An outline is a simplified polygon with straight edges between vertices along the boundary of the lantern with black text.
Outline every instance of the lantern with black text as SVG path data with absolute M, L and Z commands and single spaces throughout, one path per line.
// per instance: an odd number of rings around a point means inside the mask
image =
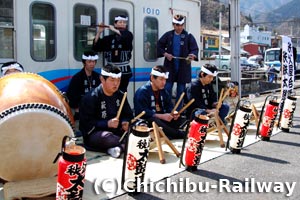
M 85 152 L 86 152 L 85 148 L 81 147 L 82 146 L 75 145 L 75 142 L 71 142 L 70 141 L 68 145 L 66 140 L 71 138 L 67 136 L 63 138 L 61 154 L 60 152 L 57 157 L 54 161 L 55 163 L 59 156 L 58 167 L 57 183 L 56 200 L 82 199 L 83 194 L 86 163 Z
M 127 140 L 126 150 L 124 156 L 123 168 L 122 175 L 122 186 L 126 191 L 131 190 L 132 192 L 136 192 L 138 184 L 142 183 L 144 179 L 146 166 L 149 152 L 150 140 L 150 130 L 148 126 L 146 121 L 141 120 L 137 122 L 132 126 L 131 126 L 129 134 Z
M 280 123 L 280 129 L 285 132 L 289 132 L 289 128 L 291 128 L 292 127 L 293 115 L 296 108 L 296 106 L 297 98 L 293 96 L 289 96 L 285 99 L 283 108 Z
M 267 106 L 266 103 L 271 96 L 267 96 L 265 100 L 265 101 L 260 118 L 260 119 L 257 131 L 257 135 L 261 135 L 260 136 L 263 141 L 269 141 L 272 134 L 273 129 L 276 117 L 278 112 L 279 102 L 277 102 L 277 98 L 276 96 L 272 96 L 272 99 L 268 102 Z M 262 121 L 262 125 L 260 127 L 260 125 Z M 265 111 L 264 113 L 264 109 L 266 107 Z
M 227 143 L 227 145 L 226 150 L 228 146 L 232 153 L 240 153 L 242 147 L 244 142 L 245 137 L 247 133 L 247 129 L 250 122 L 251 114 L 252 109 L 250 108 L 251 106 L 250 102 L 241 100 L 238 103 L 233 122 L 231 125 L 229 137 Z
M 201 113 L 201 110 L 199 110 L 195 112 L 195 116 L 193 121 L 191 122 L 189 130 L 187 145 L 185 156 L 185 161 L 186 169 L 189 171 L 196 171 L 199 164 L 204 146 L 207 133 L 207 130 L 209 118 L 205 115 Z

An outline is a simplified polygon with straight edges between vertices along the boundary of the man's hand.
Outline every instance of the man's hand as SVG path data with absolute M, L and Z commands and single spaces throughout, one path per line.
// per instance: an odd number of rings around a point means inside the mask
M 196 56 L 192 54 L 189 54 L 187 58 L 189 60 L 195 60 Z
M 124 121 L 123 123 L 122 121 L 122 130 L 127 131 L 128 131 L 129 127 L 129 122 Z
M 179 111 L 174 111 L 172 114 L 174 120 L 177 120 L 180 116 L 181 115 L 177 112 Z
M 116 29 L 113 25 L 109 25 L 109 29 L 114 32 L 118 34 L 119 35 L 121 35 L 120 31 Z
M 212 117 L 214 114 L 216 110 L 217 109 L 207 109 L 205 110 L 208 116 L 208 117 Z
M 119 124 L 119 119 L 115 118 L 111 119 L 108 121 L 108 127 L 111 128 L 117 128 Z
M 165 121 L 166 121 L 170 122 L 173 118 L 173 116 L 169 113 L 166 113 L 162 114 L 155 114 L 155 118 L 156 117 Z
M 164 53 L 164 55 L 170 62 L 173 58 L 173 55 L 168 53 Z

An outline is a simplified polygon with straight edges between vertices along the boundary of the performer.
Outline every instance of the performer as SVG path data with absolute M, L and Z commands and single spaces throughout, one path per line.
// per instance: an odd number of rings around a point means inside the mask
M 83 134 L 84 143 L 88 149 L 96 151 L 105 151 L 113 157 L 118 158 L 126 145 L 119 143 L 120 138 L 125 131 L 128 131 L 129 122 L 133 117 L 133 113 L 126 97 L 122 108 L 122 100 L 124 96 L 124 93 L 118 89 L 120 84 L 121 76 L 121 70 L 116 66 L 108 64 L 102 68 L 100 78 L 101 84 L 92 91 L 86 94 L 82 99 L 80 106 L 80 115 L 79 128 Z M 121 106 L 120 118 L 116 117 L 120 108 Z
M 127 25 L 128 17 L 123 15 L 119 15 L 115 17 L 114 26 L 110 25 L 108 26 L 110 30 L 115 33 L 104 37 L 100 39 L 100 34 L 105 30 L 105 25 L 102 23 L 99 24 L 99 28 L 93 42 L 93 50 L 99 52 L 104 52 L 104 56 L 107 62 L 107 63 L 117 65 L 121 69 L 122 73 L 121 81 L 119 89 L 126 93 L 132 73 L 129 63 L 132 56 L 132 51 L 133 47 L 132 44 L 133 38 L 133 34 L 127 29 Z
M 24 72 L 24 68 L 23 67 L 20 63 L 13 61 L 5 63 L 1 66 L 1 72 L 2 76 L 3 76 L 14 73 L 19 72 Z
M 75 110 L 74 117 L 75 120 L 79 120 L 79 106 L 82 96 L 100 84 L 99 75 L 99 73 L 94 71 L 95 66 L 97 62 L 98 56 L 95 52 L 91 51 L 85 51 L 82 56 L 82 58 L 83 68 L 77 73 L 72 77 L 71 81 L 67 90 L 66 94 L 68 98 L 70 107 Z
M 214 91 L 212 83 L 211 83 L 218 72 L 216 66 L 209 64 L 205 64 L 205 65 L 201 67 L 201 70 L 199 74 L 199 79 L 192 82 L 192 83 L 189 88 L 188 86 L 186 93 L 187 93 L 187 98 L 188 100 L 194 98 L 195 100 L 193 104 L 187 109 L 187 115 L 189 118 L 189 116 L 195 108 L 205 109 L 206 114 L 210 115 L 214 113 L 217 110 L 215 110 L 218 103 L 216 92 Z M 227 104 L 223 103 L 220 108 L 219 111 L 219 115 L 224 124 L 228 124 L 227 123 L 225 119 L 229 111 L 229 107 Z
M 176 110 L 174 113 L 171 112 L 173 108 L 173 104 L 171 100 L 171 97 L 164 87 L 165 87 L 166 81 L 168 77 L 168 73 L 165 67 L 160 65 L 152 68 L 150 76 L 150 80 L 144 85 L 137 90 L 134 96 L 134 102 L 135 112 L 138 113 L 145 111 L 144 119 L 148 120 L 149 124 L 152 124 L 153 120 L 158 126 L 162 127 L 165 133 L 169 139 L 176 139 L 185 137 L 184 131 L 179 130 L 180 125 L 183 124 L 184 120 L 180 116 Z
M 177 91 L 176 102 L 178 101 L 180 96 L 184 91 L 186 87 L 186 83 L 191 83 L 191 61 L 193 60 L 198 61 L 198 53 L 199 49 L 196 40 L 192 34 L 184 30 L 185 17 L 181 15 L 175 15 L 172 22 L 174 29 L 165 33 L 159 40 L 157 44 L 157 51 L 158 57 L 165 57 L 164 65 L 169 73 L 169 77 L 166 84 L 166 89 L 172 97 L 172 90 L 174 82 L 177 82 Z M 180 109 L 183 105 L 181 103 L 178 108 Z

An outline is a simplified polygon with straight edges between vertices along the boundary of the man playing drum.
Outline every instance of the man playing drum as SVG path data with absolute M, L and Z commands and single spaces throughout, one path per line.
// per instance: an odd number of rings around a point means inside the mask
M 162 127 L 165 133 L 169 139 L 179 139 L 185 137 L 185 132 L 179 129 L 180 125 L 185 121 L 180 116 L 180 114 L 176 111 L 172 112 L 173 104 L 171 100 L 171 96 L 165 88 L 166 81 L 169 74 L 164 66 L 159 65 L 152 68 L 150 76 L 150 80 L 144 85 L 137 90 L 134 97 L 134 102 L 135 112 L 138 113 L 145 111 L 144 117 L 151 125 L 154 121 L 158 126 Z
M 197 108 L 199 108 L 205 110 L 206 114 L 211 115 L 215 113 L 218 102 L 217 95 L 213 88 L 213 84 L 212 83 L 213 79 L 217 76 L 218 72 L 217 67 L 213 65 L 209 64 L 206 64 L 201 67 L 201 70 L 198 76 L 198 79 L 192 82 L 190 86 L 186 89 L 187 97 L 188 101 L 189 100 L 193 98 L 195 99 L 194 103 L 188 108 L 187 112 L 187 116 L 189 117 L 193 110 Z M 229 111 L 229 107 L 227 104 L 223 103 L 219 109 L 219 115 L 224 124 L 226 124 L 227 123 L 225 119 Z
M 92 91 L 86 94 L 82 99 L 80 106 L 80 113 L 79 128 L 83 134 L 84 143 L 88 149 L 99 151 L 105 151 L 113 157 L 118 158 L 126 145 L 119 143 L 120 138 L 125 131 L 128 131 L 129 126 L 129 122 L 134 116 L 127 99 L 126 94 L 119 90 L 119 87 L 121 79 L 121 70 L 116 66 L 108 64 L 102 68 L 100 78 L 101 84 Z

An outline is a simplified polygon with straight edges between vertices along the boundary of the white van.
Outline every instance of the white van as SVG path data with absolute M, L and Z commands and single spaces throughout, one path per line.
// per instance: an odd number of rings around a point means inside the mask
M 230 62 L 230 55 L 221 55 L 221 60 L 219 55 L 213 55 L 209 58 L 211 58 L 215 59 L 215 65 L 220 69 L 225 70 L 229 70 L 231 69 Z

